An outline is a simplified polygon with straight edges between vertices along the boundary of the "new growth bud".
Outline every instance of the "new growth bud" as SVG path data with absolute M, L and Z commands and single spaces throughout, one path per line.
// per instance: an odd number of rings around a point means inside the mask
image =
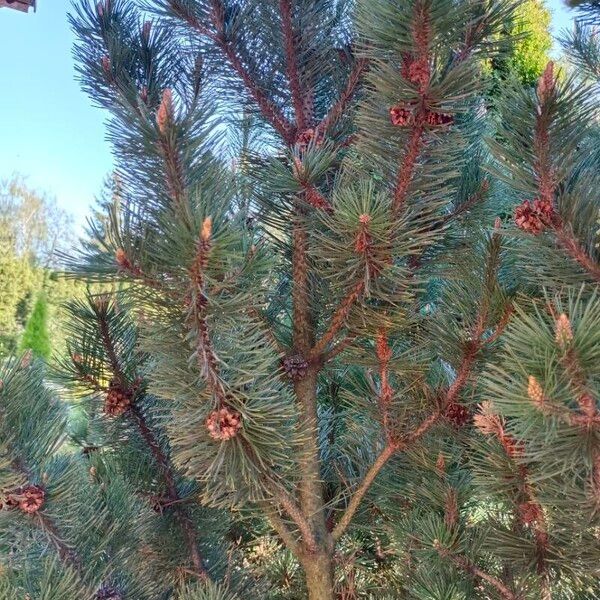
M 555 325 L 555 339 L 558 346 L 563 350 L 567 348 L 567 347 L 573 339 L 573 333 L 570 321 L 566 314 L 562 313 L 556 320 Z
M 173 106 L 173 100 L 172 91 L 170 88 L 166 88 L 163 92 L 160 105 L 157 111 L 156 120 L 158 128 L 161 134 L 165 135 L 172 120 L 174 111 Z
M 200 236 L 202 241 L 207 241 L 211 238 L 212 232 L 212 217 L 209 216 L 204 219 L 203 223 Z
M 543 105 L 554 91 L 556 82 L 554 74 L 554 61 L 549 61 L 543 73 L 538 81 L 537 93 L 540 103 Z

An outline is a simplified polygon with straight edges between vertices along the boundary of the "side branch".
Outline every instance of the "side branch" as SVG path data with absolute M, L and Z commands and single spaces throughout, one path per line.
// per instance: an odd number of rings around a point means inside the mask
M 332 106 L 327 114 L 316 128 L 315 138 L 320 139 L 344 114 L 349 104 L 352 100 L 357 90 L 361 78 L 368 68 L 369 61 L 365 57 L 357 60 L 350 74 L 345 88 L 336 102 Z
M 466 557 L 454 554 L 444 548 L 437 540 L 433 543 L 435 548 L 441 557 L 449 559 L 453 563 L 462 570 L 473 577 L 481 579 L 497 590 L 505 600 L 518 600 L 517 596 L 504 584 L 498 579 L 487 573 L 478 567 Z
M 309 359 L 314 360 L 322 356 L 329 344 L 333 342 L 336 336 L 345 324 L 351 310 L 353 306 L 360 297 L 364 290 L 365 286 L 364 280 L 359 281 L 361 282 L 356 283 L 342 301 L 340 305 L 333 315 L 330 326 L 310 352 Z
M 292 13 L 292 0 L 280 0 L 279 5 L 282 21 L 282 30 L 286 63 L 286 68 L 298 130 L 303 131 L 307 125 L 305 121 L 303 92 L 298 68 L 297 59 L 298 53 L 293 26 Z
M 199 34 L 212 40 L 229 61 L 230 65 L 240 78 L 249 94 L 255 102 L 263 116 L 285 140 L 288 144 L 292 143 L 294 128 L 288 121 L 279 107 L 270 100 L 251 75 L 236 52 L 225 31 L 225 23 L 224 8 L 219 0 L 211 0 L 212 12 L 212 22 L 217 32 L 211 31 L 194 17 L 180 10 L 177 15 Z M 171 6 L 178 5 L 177 1 L 171 0 Z
M 169 503 L 173 506 L 184 535 L 196 574 L 205 581 L 210 578 L 199 551 L 197 537 L 194 525 L 185 507 L 180 504 L 181 498 L 178 491 L 170 463 L 154 434 L 148 426 L 144 416 L 140 410 L 135 406 L 131 408 L 132 418 L 146 444 L 150 450 L 158 466 L 167 487 L 169 495 Z
M 589 255 L 580 243 L 566 227 L 563 222 L 555 230 L 556 239 L 561 248 L 587 272 L 595 281 L 600 283 L 600 264 L 593 259 Z
M 439 418 L 440 414 L 436 411 L 421 423 L 413 432 L 394 443 L 388 443 L 380 453 L 360 484 L 353 494 L 344 514 L 332 532 L 332 536 L 335 541 L 339 540 L 351 522 L 361 503 L 377 476 L 390 459 L 396 452 L 405 450 L 410 444 L 415 442 L 424 435 L 436 423 Z
M 399 214 L 405 205 L 410 186 L 413 180 L 418 159 L 423 145 L 424 129 L 421 124 L 416 124 L 413 129 L 407 145 L 405 153 L 400 166 L 398 172 L 394 194 L 393 209 L 394 214 Z

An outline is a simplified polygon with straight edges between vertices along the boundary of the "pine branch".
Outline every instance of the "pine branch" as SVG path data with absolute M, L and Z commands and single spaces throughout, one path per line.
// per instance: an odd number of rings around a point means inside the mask
M 184 534 L 192 562 L 197 575 L 204 580 L 211 579 L 204 565 L 198 546 L 197 533 L 194 525 L 185 507 L 180 504 L 181 498 L 178 491 L 170 462 L 153 433 L 147 424 L 144 416 L 137 406 L 132 406 L 129 412 L 141 435 L 152 454 L 166 484 L 169 495 L 169 499 Z
M 212 40 L 228 60 L 230 65 L 243 82 L 249 94 L 255 101 L 263 116 L 290 146 L 293 142 L 294 128 L 287 120 L 281 110 L 270 100 L 250 74 L 237 54 L 233 45 L 227 38 L 224 19 L 224 8 L 219 0 L 211 0 L 212 10 L 212 23 L 215 27 L 216 33 L 212 32 L 196 19 L 190 16 L 180 17 L 199 34 Z M 178 4 L 176 0 L 171 0 L 171 6 Z
M 294 500 L 285 491 L 280 488 L 273 488 L 272 493 L 274 498 L 278 503 L 288 514 L 298 528 L 301 534 L 305 548 L 308 552 L 316 552 L 318 546 L 312 530 L 310 524 Z
M 308 233 L 298 217 L 293 230 L 292 280 L 293 284 L 292 292 L 294 339 L 294 347 L 296 352 L 304 356 L 308 355 L 312 342 L 313 333 L 312 328 L 312 317 L 310 313 L 310 295 L 308 275 Z
M 600 264 L 590 257 L 579 241 L 575 237 L 566 223 L 559 223 L 554 229 L 557 241 L 560 247 L 588 273 L 595 281 L 600 283 Z
M 394 214 L 399 214 L 402 210 L 406 201 L 411 183 L 412 183 L 416 169 L 417 161 L 423 148 L 424 128 L 421 123 L 416 122 L 412 127 L 412 132 L 406 147 L 398 172 L 394 194 L 393 209 Z M 417 117 L 414 121 L 418 121 Z
M 443 218 L 440 223 L 440 228 L 443 228 L 470 210 L 484 201 L 489 190 L 489 180 L 484 179 L 478 189 L 474 193 L 470 195 L 468 199 Z
M 339 332 L 344 326 L 351 310 L 354 305 L 363 293 L 365 286 L 364 279 L 355 284 L 342 300 L 339 306 L 333 315 L 329 327 L 309 353 L 309 360 L 316 360 L 323 355 L 330 343 L 332 343 Z
M 300 546 L 287 526 L 273 507 L 266 503 L 263 508 L 272 527 L 280 537 L 285 545 L 295 556 L 299 556 Z
M 462 570 L 473 577 L 479 578 L 487 583 L 498 591 L 504 600 L 519 600 L 518 596 L 513 593 L 509 588 L 498 579 L 487 573 L 478 567 L 470 560 L 463 556 L 451 553 L 448 549 L 444 548 L 438 540 L 434 540 L 434 546 L 441 557 L 449 559 Z
M 128 387 L 128 382 L 123 370 L 112 339 L 109 323 L 107 319 L 106 311 L 109 301 L 107 296 L 102 296 L 94 301 L 92 305 L 94 312 L 96 316 L 103 347 L 109 361 L 111 370 L 114 377 L 123 387 Z
M 202 579 L 206 580 L 210 578 L 208 572 L 204 566 L 198 547 L 197 536 L 194 526 L 185 508 L 179 504 L 180 498 L 170 462 L 153 433 L 147 424 L 144 415 L 134 403 L 127 412 L 127 416 L 131 418 L 137 427 L 140 434 L 154 458 L 163 479 L 167 487 L 169 495 L 169 501 L 175 504 L 174 509 L 188 545 L 188 550 L 197 575 Z M 104 349 L 109 359 L 113 375 L 123 387 L 127 388 L 132 397 L 136 395 L 139 389 L 135 386 L 131 387 L 127 381 L 118 356 L 113 339 L 110 332 L 110 327 L 104 311 L 96 305 L 94 309 L 98 320 L 98 324 Z M 104 307 L 108 301 L 104 299 Z
M 41 512 L 35 513 L 35 519 L 48 538 L 55 547 L 61 560 L 68 566 L 72 567 L 81 575 L 82 564 L 80 559 L 76 554 L 73 549 L 69 547 L 61 537 L 56 525 L 49 515 Z
M 81 575 L 82 561 L 73 549 L 68 546 L 59 533 L 59 529 L 50 515 L 42 511 L 37 511 L 34 516 L 40 528 L 46 535 L 57 550 L 60 560 L 68 566 L 72 567 Z M 14 471 L 25 478 L 28 482 L 32 479 L 30 470 L 26 464 L 19 458 L 11 460 L 11 466 Z
M 416 428 L 409 434 L 404 436 L 397 441 L 388 443 L 380 453 L 373 464 L 365 475 L 362 481 L 354 492 L 346 509 L 340 520 L 332 532 L 332 536 L 335 541 L 338 541 L 347 529 L 364 498 L 378 475 L 390 459 L 396 452 L 405 450 L 412 444 L 426 434 L 429 430 L 439 419 L 440 414 L 437 410 L 428 417 Z
M 279 5 L 282 22 L 282 31 L 284 43 L 284 50 L 287 70 L 287 74 L 296 120 L 297 130 L 301 132 L 305 130 L 307 126 L 304 109 L 305 103 L 297 64 L 298 50 L 296 43 L 295 34 L 293 27 L 292 12 L 292 0 L 280 0 Z
M 204 273 L 208 265 L 209 253 L 211 249 L 212 221 L 208 216 L 204 222 L 196 248 L 196 256 L 189 270 L 189 274 L 191 286 L 190 293 L 190 304 L 191 308 L 189 322 L 197 330 L 197 347 L 198 365 L 208 386 L 222 407 L 227 405 L 227 391 L 224 384 L 219 375 L 217 359 L 212 346 L 205 314 L 208 301 L 204 291 L 205 284 Z
M 388 444 L 383 449 L 365 475 L 362 481 L 354 492 L 343 515 L 333 530 L 332 536 L 335 541 L 339 540 L 346 530 L 371 486 L 380 472 L 397 450 L 396 446 L 392 444 Z
M 481 404 L 481 412 L 474 418 L 475 426 L 485 435 L 491 435 L 497 438 L 505 454 L 514 467 L 519 481 L 519 492 L 525 500 L 518 507 L 520 525 L 532 525 L 537 552 L 537 567 L 538 573 L 541 577 L 541 583 L 544 588 L 547 584 L 548 568 L 545 558 L 547 554 L 549 542 L 543 509 L 536 497 L 533 489 L 529 481 L 529 468 L 519 460 L 525 455 L 525 444 L 506 432 L 504 419 L 494 413 L 492 403 L 486 402 Z
M 345 88 L 342 92 L 339 97 L 329 110 L 329 111 L 315 129 L 315 137 L 319 139 L 345 114 L 348 107 L 355 95 L 361 79 L 368 69 L 369 60 L 365 58 L 359 58 L 356 62 L 350 74 Z
M 538 105 L 535 124 L 534 137 L 534 171 L 537 183 L 539 199 L 551 212 L 548 224 L 555 235 L 559 246 L 589 274 L 595 281 L 600 282 L 600 265 L 586 251 L 573 234 L 572 229 L 554 210 L 554 200 L 557 184 L 555 173 L 552 163 L 550 140 L 550 128 L 553 122 L 552 110 L 558 98 L 557 79 L 554 74 L 554 62 L 549 62 L 543 74 L 539 79 L 537 91 Z
M 411 59 L 413 65 L 419 65 L 420 69 L 419 77 L 415 81 L 419 98 L 417 111 L 416 111 L 410 137 L 405 149 L 404 155 L 400 164 L 396 181 L 393 204 L 393 213 L 397 215 L 402 211 L 408 195 L 409 189 L 414 177 L 418 160 L 424 144 L 425 124 L 427 116 L 427 95 L 430 83 L 430 52 L 429 48 L 431 31 L 429 5 L 423 0 L 417 0 L 415 4 L 412 22 L 412 32 L 414 55 Z
M 339 342 L 328 352 L 323 356 L 323 364 L 332 360 L 340 354 L 346 349 L 351 346 L 356 339 L 356 337 L 352 335 L 349 335 Z

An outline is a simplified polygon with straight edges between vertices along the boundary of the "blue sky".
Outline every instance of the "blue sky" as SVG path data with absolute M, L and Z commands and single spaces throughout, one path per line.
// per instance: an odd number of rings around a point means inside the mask
M 44 190 L 56 197 L 59 204 L 73 214 L 77 222 L 82 222 L 111 167 L 110 147 L 105 140 L 104 114 L 81 92 L 76 81 L 71 51 L 73 39 L 66 19 L 70 4 L 69 0 L 39 0 L 37 13 L 25 14 L 4 8 L 0 10 L 0 180 L 18 171 L 26 176 L 31 186 Z M 569 23 L 570 15 L 561 0 L 549 0 L 548 4 L 554 15 L 554 28 L 556 32 Z

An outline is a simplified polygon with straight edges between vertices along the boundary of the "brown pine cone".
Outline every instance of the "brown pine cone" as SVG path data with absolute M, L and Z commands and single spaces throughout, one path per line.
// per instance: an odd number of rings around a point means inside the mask
M 0 509 L 5 508 L 17 508 L 23 512 L 28 514 L 32 514 L 37 512 L 41 509 L 45 502 L 45 491 L 41 486 L 35 485 L 29 485 L 13 491 L 7 494 L 5 498 L 4 504 L 0 503 Z
M 454 402 L 450 404 L 446 407 L 444 415 L 447 420 L 451 422 L 454 426 L 458 428 L 462 427 L 470 422 L 472 418 L 470 411 L 466 407 L 459 403 Z
M 282 365 L 285 372 L 292 380 L 296 381 L 303 378 L 308 368 L 308 362 L 300 355 L 293 355 L 291 356 L 287 356 L 282 360 Z
M 103 585 L 98 591 L 96 595 L 96 600 L 123 600 L 124 597 L 121 591 L 117 588 L 113 586 L 107 585 Z
M 236 436 L 242 425 L 241 414 L 226 406 L 211 412 L 206 421 L 206 426 L 211 437 L 218 441 L 224 441 L 229 440 Z
M 104 409 L 105 413 L 111 416 L 120 416 L 126 412 L 131 407 L 132 401 L 132 393 L 115 381 L 111 381 L 105 400 Z

